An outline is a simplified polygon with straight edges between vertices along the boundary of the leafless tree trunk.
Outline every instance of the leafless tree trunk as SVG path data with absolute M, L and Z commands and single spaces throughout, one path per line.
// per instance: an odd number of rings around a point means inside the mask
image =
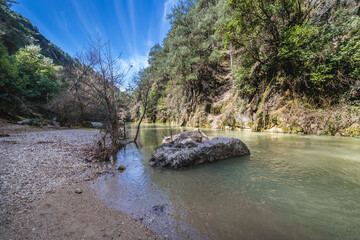
M 133 79 L 133 82 L 135 86 L 135 88 L 134 92 L 136 93 L 136 97 L 138 101 L 140 101 L 141 105 L 143 108 L 143 112 L 141 115 L 137 128 L 136 134 L 134 138 L 134 142 L 136 142 L 139 134 L 140 128 L 140 126 L 146 114 L 148 105 L 150 100 L 150 91 L 152 87 L 153 82 L 149 73 L 148 73 L 146 69 L 139 72 L 138 76 Z
M 137 126 L 137 129 L 136 134 L 134 138 L 134 142 L 136 142 L 139 132 L 141 123 L 146 113 L 146 107 L 145 107 L 141 117 Z
M 73 85 L 70 89 L 74 88 L 76 95 L 80 92 L 85 94 L 95 103 L 100 107 L 104 114 L 104 118 L 106 129 L 103 131 L 104 135 L 101 142 L 99 142 L 99 149 L 101 148 L 104 152 L 104 159 L 110 158 L 108 157 L 122 145 L 120 140 L 126 138 L 125 131 L 125 114 L 120 114 L 126 110 L 124 110 L 127 104 L 123 97 L 125 93 L 120 90 L 123 84 L 124 78 L 130 69 L 122 69 L 119 63 L 120 57 L 114 58 L 111 51 L 111 47 L 109 42 L 103 43 L 100 38 L 95 39 L 91 39 L 89 47 L 83 50 L 77 57 L 78 62 L 77 66 L 72 66 L 70 71 L 73 79 Z M 111 144 L 106 144 L 108 138 L 111 142 Z M 80 109 L 83 111 L 83 107 L 87 105 L 82 105 Z M 82 101 L 78 96 L 77 100 Z

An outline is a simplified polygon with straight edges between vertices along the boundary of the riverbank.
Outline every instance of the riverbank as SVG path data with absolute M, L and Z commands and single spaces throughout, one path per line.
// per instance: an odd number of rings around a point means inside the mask
M 313 108 L 305 104 L 298 101 L 281 101 L 279 97 L 266 101 L 262 101 L 259 106 L 254 107 L 258 111 L 254 111 L 243 103 L 239 104 L 241 101 L 234 96 L 227 99 L 222 102 L 215 104 L 218 114 L 205 112 L 206 105 L 201 106 L 196 112 L 176 118 L 181 120 L 169 122 L 167 118 L 160 117 L 155 123 L 170 123 L 174 126 L 179 126 L 196 127 L 237 131 L 254 132 L 287 133 L 291 134 L 308 135 L 329 136 L 360 137 L 360 106 L 355 106 L 343 104 L 323 109 Z
M 139 147 L 129 145 L 118 153 L 116 161 L 107 164 L 113 168 L 121 163 L 128 168 L 120 174 L 105 174 L 93 185 L 103 200 L 110 206 L 138 218 L 144 217 L 142 222 L 164 236 L 168 235 L 170 239 L 295 239 L 356 239 L 360 234 L 358 224 L 360 192 L 353 189 L 360 187 L 360 164 L 359 159 L 360 139 L 339 137 L 228 131 L 207 129 L 201 129 L 210 138 L 221 137 L 232 137 L 241 139 L 251 151 L 251 155 L 221 161 L 179 171 L 163 168 L 154 168 L 149 165 L 149 160 L 153 152 L 170 133 L 176 134 L 189 129 L 184 127 L 173 127 L 169 125 L 143 124 L 140 130 Z M 128 125 L 129 135 L 134 135 L 136 124 Z
M 86 154 L 94 145 L 99 136 L 99 130 L 58 130 L 40 129 L 2 123 L 0 127 L 0 132 L 4 135 L 0 139 L 0 178 L 1 190 L 0 235 L 2 239 L 135 239 L 158 239 L 159 237 L 152 231 L 133 218 L 119 211 L 110 208 L 100 200 L 90 184 L 105 172 L 99 165 L 86 161 Z

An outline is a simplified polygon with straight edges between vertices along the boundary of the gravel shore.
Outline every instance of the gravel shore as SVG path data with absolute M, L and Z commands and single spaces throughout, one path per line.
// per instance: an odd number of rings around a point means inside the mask
M 89 163 L 85 161 L 86 155 L 99 137 L 99 130 L 66 130 L 36 131 L 37 129 L 28 129 L 24 128 L 20 130 L 15 126 L 1 124 L 0 130 L 3 135 L 9 134 L 9 137 L 0 137 L 0 239 L 113 239 L 154 239 L 158 238 L 153 232 L 125 214 L 109 208 L 100 200 L 90 186 L 91 182 L 102 172 L 101 167 L 95 163 Z M 80 189 L 84 193 L 78 194 L 74 193 L 76 189 Z M 113 226 L 108 228 L 105 224 Z

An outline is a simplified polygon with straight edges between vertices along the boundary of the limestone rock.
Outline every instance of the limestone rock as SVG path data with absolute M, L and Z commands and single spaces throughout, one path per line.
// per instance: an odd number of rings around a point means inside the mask
M 228 131 L 232 130 L 232 127 L 228 126 L 225 126 L 225 130 Z
M 189 167 L 208 162 L 212 162 L 238 156 L 249 155 L 250 153 L 249 149 L 243 142 L 236 138 L 218 137 L 208 140 L 203 141 L 203 137 L 194 137 L 194 132 L 202 132 L 196 129 L 197 130 L 182 133 L 177 138 L 173 137 L 174 140 L 163 144 L 154 151 L 149 162 L 151 166 L 167 167 L 176 169 Z M 195 133 L 196 136 L 201 136 L 196 133 Z M 164 139 L 165 142 L 169 140 Z
M 184 141 L 189 141 L 190 139 L 196 142 L 200 143 L 204 141 L 209 139 L 206 135 L 197 128 L 196 128 L 192 131 L 188 131 L 181 133 L 177 135 L 165 137 L 164 138 L 162 142 L 163 144 L 166 143 L 176 142 L 178 143 Z
M 268 131 L 272 133 L 283 133 L 283 132 L 282 128 L 276 127 L 274 127 L 268 130 Z

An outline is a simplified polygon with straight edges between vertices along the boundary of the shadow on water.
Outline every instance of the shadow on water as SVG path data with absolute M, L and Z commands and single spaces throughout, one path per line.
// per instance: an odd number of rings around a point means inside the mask
M 143 222 L 161 234 L 176 239 L 302 239 L 356 239 L 360 234 L 359 222 L 360 214 L 360 139 L 277 134 L 228 132 L 217 130 L 203 130 L 209 137 L 224 136 L 239 138 L 247 144 L 251 151 L 251 156 L 230 159 L 185 170 L 177 171 L 165 169 L 151 168 L 148 164 L 151 154 L 157 146 L 161 144 L 162 138 L 170 133 L 170 126 L 147 124 L 141 130 L 138 147 L 132 144 L 121 150 L 107 166 L 115 169 L 120 163 L 128 168 L 124 172 L 110 175 L 105 175 L 94 184 L 102 199 L 110 206 L 139 218 L 143 216 Z M 178 127 L 171 130 L 177 134 L 186 129 Z M 133 133 L 130 125 L 129 136 Z

